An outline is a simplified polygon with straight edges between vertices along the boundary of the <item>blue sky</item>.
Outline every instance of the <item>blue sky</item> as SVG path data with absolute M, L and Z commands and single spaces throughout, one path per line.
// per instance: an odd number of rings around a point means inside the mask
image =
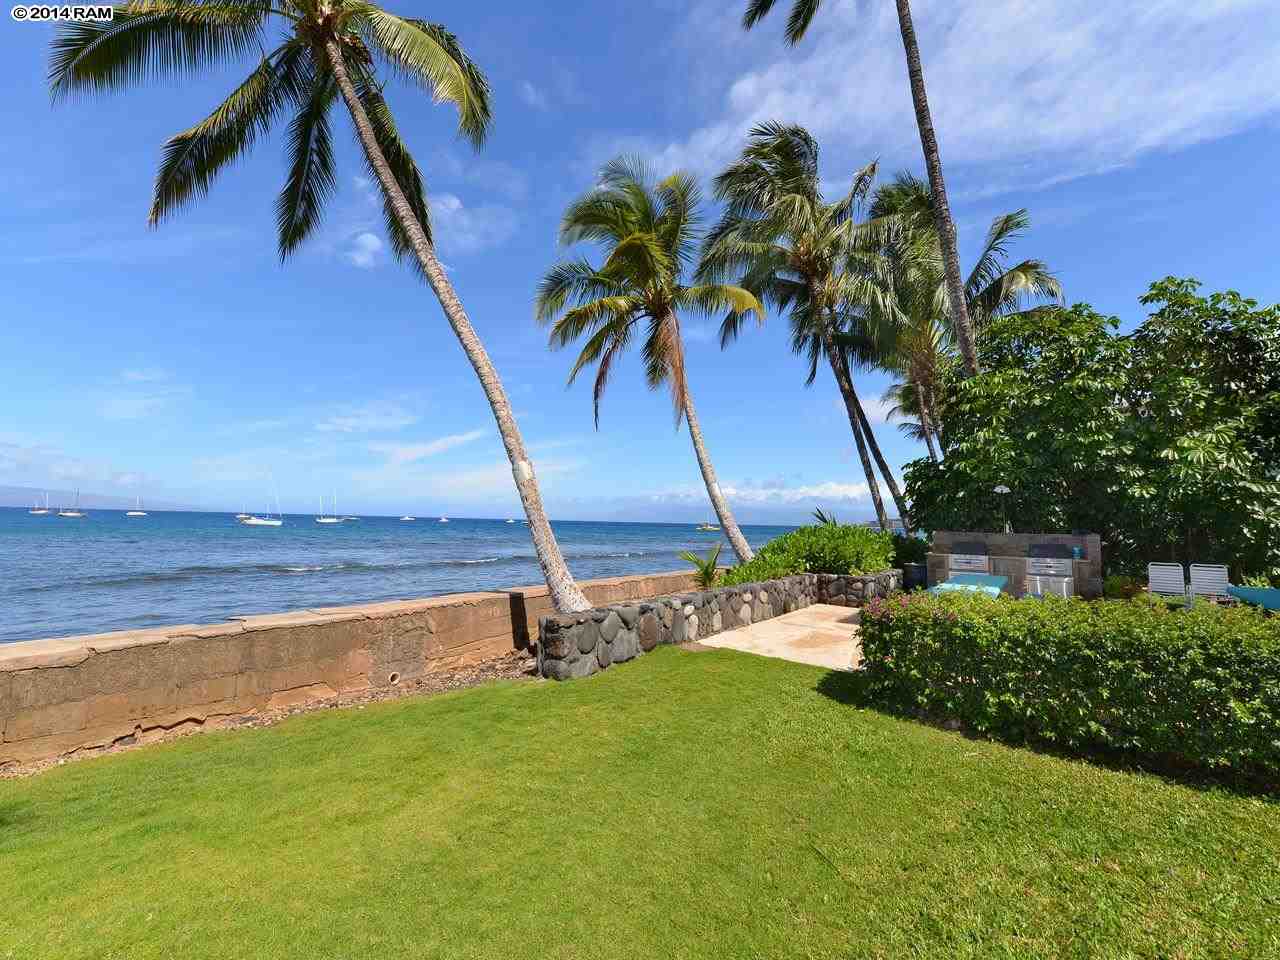
M 314 510 L 319 493 L 337 491 L 343 511 L 500 516 L 518 511 L 508 468 L 484 397 L 428 289 L 388 258 L 378 211 L 343 114 L 335 115 L 341 183 L 315 240 L 286 265 L 276 260 L 272 205 L 284 173 L 279 133 L 219 181 L 207 199 L 153 231 L 144 222 L 162 141 L 206 114 L 235 81 L 237 72 L 51 107 L 44 85 L 50 29 L 5 19 L 0 32 L 6 78 L 0 158 L 0 284 L 4 321 L 0 326 L 0 483 L 88 490 L 224 508 L 264 508 L 273 474 L 286 510 Z M 390 88 L 391 104 L 428 180 L 442 257 L 509 390 L 555 518 L 685 520 L 710 514 L 686 434 L 673 432 L 668 399 L 645 391 L 637 358 L 620 367 L 605 400 L 600 431 L 592 430 L 589 382 L 565 390 L 570 354 L 549 352 L 530 310 L 535 281 L 554 260 L 557 217 L 603 162 L 622 150 L 644 153 L 660 171 L 683 166 L 707 180 L 740 148 L 745 129 L 765 118 L 806 123 L 824 146 L 824 178 L 835 190 L 854 169 L 877 157 L 884 173 L 922 167 L 891 3 L 827 2 L 808 39 L 794 51 L 781 44 L 782 14 L 748 35 L 737 27 L 741 3 L 707 0 L 603 4 L 562 0 L 544 6 L 510 2 L 432 5 L 490 76 L 496 116 L 489 144 L 477 155 L 455 137 L 455 113 L 406 88 Z M 1027 206 L 1034 228 L 1013 253 L 1047 260 L 1069 296 L 1136 323 L 1146 285 L 1165 274 L 1196 275 L 1211 289 L 1233 287 L 1264 302 L 1280 301 L 1280 195 L 1273 189 L 1280 146 L 1280 23 L 1271 0 L 1081 4 L 1072 0 L 917 1 L 913 6 L 965 261 L 995 214 Z M 806 390 L 801 361 L 788 354 L 782 317 L 721 353 L 708 322 L 687 321 L 692 386 L 720 479 L 744 521 L 799 519 L 818 503 L 849 517 L 871 515 L 842 407 L 828 375 Z M 894 464 L 920 455 L 890 424 L 875 428 Z M 865 373 L 858 384 L 874 414 L 886 379 Z

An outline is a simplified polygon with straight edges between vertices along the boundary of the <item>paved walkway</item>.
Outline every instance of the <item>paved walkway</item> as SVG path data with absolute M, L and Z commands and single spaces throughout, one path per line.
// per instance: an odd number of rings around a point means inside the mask
M 716 648 L 725 648 L 841 670 L 852 670 L 861 663 L 861 651 L 858 633 L 859 610 L 840 606 L 816 604 L 809 607 L 752 625 L 733 629 L 698 641 L 700 645 Z

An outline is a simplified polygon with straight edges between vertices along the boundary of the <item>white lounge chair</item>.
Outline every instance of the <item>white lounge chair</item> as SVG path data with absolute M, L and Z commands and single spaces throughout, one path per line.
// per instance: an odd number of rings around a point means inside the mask
M 1184 569 L 1182 565 L 1177 563 L 1149 563 L 1148 568 L 1148 589 L 1150 593 L 1162 596 L 1179 597 L 1186 600 L 1188 596 Z
M 1235 599 L 1229 593 L 1230 586 L 1227 566 L 1221 565 L 1190 564 L 1190 593 L 1192 598 L 1203 597 L 1215 600 L 1231 601 Z

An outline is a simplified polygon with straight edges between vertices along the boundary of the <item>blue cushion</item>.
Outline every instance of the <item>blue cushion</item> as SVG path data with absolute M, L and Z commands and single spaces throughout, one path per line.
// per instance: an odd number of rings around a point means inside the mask
M 955 591 L 974 592 L 984 593 L 993 596 L 998 596 L 1003 588 L 1009 582 L 1007 577 L 988 574 L 966 573 L 961 573 L 953 576 L 946 581 L 931 588 L 930 592 L 936 595 L 942 593 Z
M 1229 586 L 1228 593 L 1234 597 L 1243 601 L 1271 611 L 1280 611 L 1280 589 L 1251 587 Z

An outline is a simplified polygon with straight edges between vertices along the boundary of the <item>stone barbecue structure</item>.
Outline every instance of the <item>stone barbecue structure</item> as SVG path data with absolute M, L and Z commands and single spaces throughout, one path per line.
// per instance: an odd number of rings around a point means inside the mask
M 954 554 L 971 554 L 975 545 L 981 545 L 989 561 L 989 573 L 1009 578 L 1003 591 L 1018 598 L 1026 593 L 1029 573 L 1034 573 L 1034 566 L 1029 567 L 1029 560 L 1059 558 L 1072 582 L 1072 592 L 1076 595 L 1091 598 L 1102 596 L 1102 548 L 1100 535 L 1093 534 L 1011 533 L 938 531 L 933 534 L 931 551 L 927 559 L 928 585 L 933 586 L 948 579 L 950 556 Z
M 610 605 L 577 614 L 552 614 L 542 618 L 539 627 L 538 664 L 541 675 L 561 680 L 587 676 L 650 651 L 660 644 L 677 644 L 706 638 L 724 631 L 770 619 L 818 603 L 855 607 L 874 597 L 883 597 L 901 588 L 902 576 L 898 570 L 865 575 L 800 574 L 774 580 Z

